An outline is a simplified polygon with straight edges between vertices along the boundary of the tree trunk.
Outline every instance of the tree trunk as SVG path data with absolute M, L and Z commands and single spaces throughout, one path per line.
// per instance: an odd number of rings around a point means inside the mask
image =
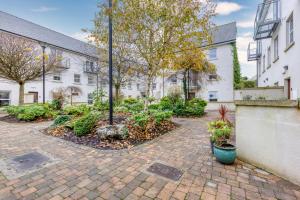
M 183 76 L 183 85 L 184 99 L 186 103 L 188 98 L 187 91 L 187 76 L 186 78 L 187 74 L 187 71 L 186 70 L 182 73 L 184 73 Z
M 147 111 L 148 110 L 149 100 L 148 98 L 150 97 L 150 93 L 151 89 L 152 78 L 150 77 L 148 77 L 147 80 L 146 95 L 145 103 L 144 106 L 145 106 L 144 110 Z
M 120 84 L 115 84 L 115 98 L 118 105 L 120 102 Z
M 25 83 L 24 82 L 20 82 L 19 85 L 19 105 L 23 105 L 24 103 L 24 85 Z

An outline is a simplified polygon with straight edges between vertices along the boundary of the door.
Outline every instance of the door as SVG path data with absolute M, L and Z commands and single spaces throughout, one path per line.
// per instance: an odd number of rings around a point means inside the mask
M 33 103 L 38 103 L 38 92 L 28 92 L 29 94 L 33 94 Z
M 291 99 L 291 80 L 289 79 L 287 79 L 288 93 L 288 99 Z

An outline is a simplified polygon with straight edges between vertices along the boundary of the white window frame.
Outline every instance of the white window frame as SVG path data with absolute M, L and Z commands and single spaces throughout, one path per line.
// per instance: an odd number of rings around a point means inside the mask
M 87 100 L 88 105 L 89 104 L 93 104 L 94 98 L 93 97 L 93 93 L 88 93 Z
M 208 50 L 208 59 L 211 60 L 216 60 L 217 58 L 217 48 L 212 48 Z
M 95 85 L 96 84 L 96 80 L 94 75 L 92 74 L 88 74 L 88 85 Z
M 279 40 L 277 35 L 274 40 L 274 61 L 278 60 L 279 58 Z
M 9 91 L 4 90 L 0 90 L 0 92 L 7 93 L 8 93 L 8 99 L 6 98 L 4 98 L 0 96 L 0 100 L 1 102 L 4 101 L 8 101 L 8 105 L 10 105 L 11 101 L 11 92 Z M 1 103 L 0 106 L 1 108 Z
M 286 46 L 288 47 L 294 43 L 294 22 L 293 13 L 291 13 L 291 14 L 286 21 Z
M 55 72 L 53 75 L 53 81 L 61 82 L 62 80 L 61 73 L 59 72 Z
M 208 98 L 209 102 L 218 102 L 218 91 L 209 91 L 208 94 Z M 211 98 L 211 95 L 215 96 L 213 97 L 215 98 Z
M 81 82 L 81 75 L 79 74 L 74 74 L 74 83 L 80 84 Z M 77 76 L 79 77 L 76 77 Z

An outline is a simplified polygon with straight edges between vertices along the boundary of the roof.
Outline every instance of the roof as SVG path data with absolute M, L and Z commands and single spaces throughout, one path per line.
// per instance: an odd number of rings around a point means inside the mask
M 227 24 L 221 25 L 215 27 L 211 30 L 212 38 L 212 45 L 217 45 L 222 44 L 231 43 L 236 41 L 237 33 L 237 29 L 236 22 L 232 22 Z M 203 44 L 203 46 L 206 46 L 208 44 Z
M 21 36 L 40 42 L 44 43 L 74 52 L 88 56 L 94 57 L 98 57 L 97 51 L 96 47 L 92 45 L 73 38 L 44 27 L 23 19 L 17 17 L 7 13 L 0 11 L 0 30 Z

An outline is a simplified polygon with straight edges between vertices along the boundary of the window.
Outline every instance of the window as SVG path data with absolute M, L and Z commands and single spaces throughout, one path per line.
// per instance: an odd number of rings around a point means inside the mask
M 267 64 L 268 68 L 271 67 L 271 49 L 272 48 L 268 47 L 267 54 Z
M 279 86 L 279 82 L 275 82 L 274 85 L 275 86 Z
M 94 85 L 96 83 L 95 76 L 93 75 L 88 75 L 88 84 L 90 85 Z
M 217 91 L 209 91 L 208 93 L 209 97 L 208 98 L 210 102 L 213 102 L 218 101 L 217 95 Z
M 279 50 L 278 39 L 278 35 L 274 40 L 274 60 L 277 60 L 279 57 Z
M 88 93 L 88 104 L 93 104 L 93 95 L 94 97 L 93 93 Z
M 128 89 L 131 90 L 132 90 L 132 85 L 130 81 L 128 84 Z
M 140 84 L 138 82 L 136 85 L 137 90 L 141 89 L 140 88 Z
M 171 84 L 177 84 L 177 77 L 176 76 L 172 76 L 170 80 L 171 80 Z
M 65 66 L 66 68 L 70 68 L 70 58 L 65 58 Z
M 157 84 L 155 83 L 152 84 L 152 89 L 155 90 L 157 86 Z
M 80 83 L 81 82 L 80 78 L 80 74 L 74 74 L 74 82 L 76 83 Z
M 210 81 L 215 80 L 217 80 L 217 75 L 215 74 L 210 74 L 208 78 L 209 78 Z
M 265 68 L 266 64 L 265 61 L 266 63 L 265 54 L 263 57 L 263 74 L 265 72 Z
M 94 72 L 94 62 L 92 61 L 86 61 L 86 71 L 89 72 Z
M 59 73 L 54 73 L 53 76 L 53 80 L 56 81 L 61 81 L 61 74 Z
M 257 64 L 258 66 L 257 65 L 258 71 L 258 73 L 260 77 L 262 73 L 261 68 L 261 60 L 258 60 Z
M 291 14 L 287 20 L 286 22 L 287 34 L 286 32 L 287 36 L 287 47 L 291 45 L 294 41 L 294 27 L 293 14 Z
M 10 92 L 8 91 L 0 91 L 0 107 L 2 106 L 6 106 L 10 104 Z
M 210 60 L 215 59 L 217 59 L 217 49 L 215 48 L 211 48 L 213 49 L 209 49 L 208 56 Z

